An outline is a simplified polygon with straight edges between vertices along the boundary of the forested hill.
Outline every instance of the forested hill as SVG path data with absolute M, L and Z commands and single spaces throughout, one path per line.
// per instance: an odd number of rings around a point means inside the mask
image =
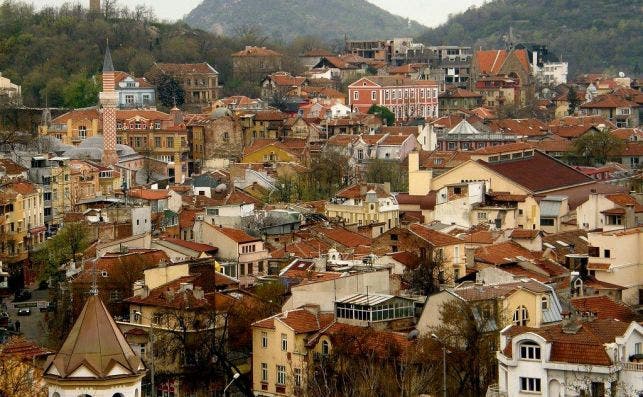
M 351 39 L 386 39 L 394 37 L 412 37 L 420 34 L 425 27 L 420 24 L 392 14 L 364 0 L 217 0 L 203 0 L 203 2 L 187 15 L 186 21 L 192 26 L 227 35 L 235 34 L 241 29 L 254 28 L 276 41 L 289 41 L 300 36 L 314 36 L 324 39 L 343 39 L 345 34 Z
M 106 42 L 108 38 L 116 69 L 142 76 L 154 62 L 208 62 L 220 72 L 222 82 L 231 74 L 230 54 L 256 42 L 254 37 L 219 37 L 204 31 L 191 28 L 183 22 L 171 24 L 159 23 L 146 12 L 114 9 L 107 16 L 94 14 L 79 6 L 64 6 L 60 8 L 47 8 L 37 12 L 29 5 L 18 2 L 0 2 L 0 73 L 22 86 L 23 101 L 26 106 L 48 106 L 81 107 L 96 103 L 99 86 L 92 78 L 101 70 Z
M 419 41 L 429 44 L 458 44 L 489 48 L 504 48 L 503 36 L 507 35 L 511 26 L 518 42 L 532 42 L 545 44 L 570 64 L 570 75 L 585 72 L 602 72 L 609 69 L 613 72 L 621 71 L 638 74 L 643 66 L 643 6 L 640 1 L 624 0 L 495 0 L 479 7 L 471 8 L 465 12 L 451 17 L 448 22 L 439 27 L 427 31 L 418 37 Z

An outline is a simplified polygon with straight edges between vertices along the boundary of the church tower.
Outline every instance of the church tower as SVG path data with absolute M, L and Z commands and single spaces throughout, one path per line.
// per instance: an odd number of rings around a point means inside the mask
M 114 166 L 118 161 L 118 156 L 116 150 L 116 111 L 118 99 L 118 95 L 115 90 L 115 73 L 108 42 L 104 60 L 102 80 L 102 91 L 100 94 L 100 103 L 103 109 L 102 115 L 103 117 L 103 129 L 104 149 L 102 157 L 102 164 L 105 166 Z
M 99 13 L 101 10 L 101 1 L 99 0 L 90 0 L 90 6 L 89 8 L 91 13 Z
M 141 381 L 147 371 L 140 358 L 135 354 L 94 289 L 78 318 L 57 354 L 46 363 L 44 373 L 44 380 L 47 384 L 49 397 L 107 396 L 132 397 L 142 397 Z

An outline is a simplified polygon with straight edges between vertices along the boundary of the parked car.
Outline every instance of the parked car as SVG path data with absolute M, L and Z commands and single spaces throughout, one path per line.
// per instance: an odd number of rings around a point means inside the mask
M 55 305 L 50 302 L 47 305 L 39 308 L 40 312 L 51 312 L 55 311 Z
M 29 316 L 31 315 L 31 311 L 30 308 L 20 308 L 17 313 L 18 316 Z
M 15 295 L 14 302 L 18 302 L 25 301 L 31 299 L 32 295 L 30 291 L 25 289 L 21 290 L 16 291 Z

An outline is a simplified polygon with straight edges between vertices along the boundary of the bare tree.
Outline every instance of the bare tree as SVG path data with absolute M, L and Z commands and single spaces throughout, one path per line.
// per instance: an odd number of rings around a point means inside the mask
M 32 360 L 27 357 L 23 357 L 19 354 L 7 354 L 5 353 L 13 344 L 25 342 L 21 337 L 14 337 L 5 344 L 0 344 L 0 395 L 3 397 L 17 397 L 24 396 L 43 397 L 47 396 L 47 389 L 42 379 L 42 373 Z

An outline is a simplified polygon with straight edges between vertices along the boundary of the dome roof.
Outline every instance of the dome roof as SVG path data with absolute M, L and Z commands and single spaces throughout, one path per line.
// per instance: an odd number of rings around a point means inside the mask
M 226 107 L 218 107 L 211 112 L 209 116 L 210 119 L 217 119 L 226 116 L 232 115 L 232 112 Z
M 102 135 L 96 135 L 83 140 L 77 147 L 69 146 L 69 148 L 64 151 L 63 155 L 73 159 L 89 159 L 99 161 L 102 159 L 104 144 L 104 139 Z M 134 149 L 127 145 L 117 144 L 116 146 L 116 150 L 119 157 L 122 157 L 138 153 Z

